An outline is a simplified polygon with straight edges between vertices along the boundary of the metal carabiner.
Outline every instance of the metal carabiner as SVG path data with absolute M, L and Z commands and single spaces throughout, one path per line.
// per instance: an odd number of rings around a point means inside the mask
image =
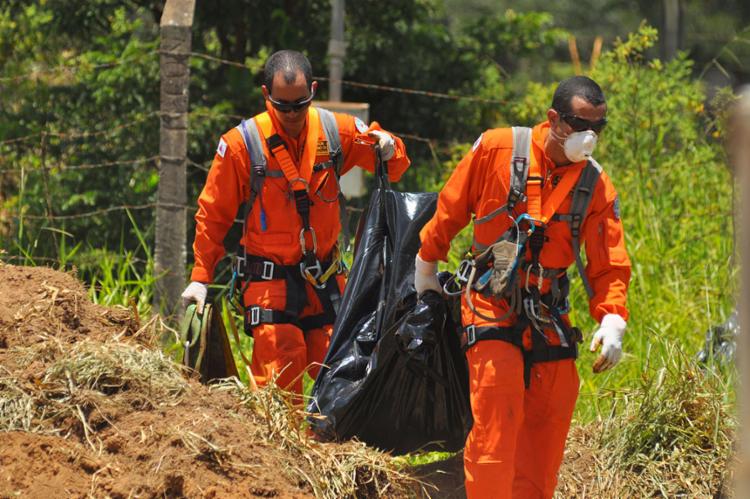
M 310 232 L 313 244 L 312 253 L 317 253 L 317 243 L 316 234 L 314 228 L 310 227 L 308 230 L 303 227 L 300 232 L 299 239 L 301 248 L 304 254 L 308 252 L 306 247 L 305 232 L 306 230 Z
M 300 264 L 300 270 L 304 278 L 312 285 L 318 289 L 322 289 L 325 285 L 325 283 L 320 284 L 319 278 L 323 271 L 320 263 L 316 258 L 315 264 L 307 266 L 303 260 Z
M 455 274 L 455 281 L 461 286 L 465 285 L 468 281 L 471 271 L 475 264 L 474 259 L 465 259 L 460 262 L 458 269 Z
M 538 269 L 537 287 L 540 294 L 542 290 L 544 269 L 540 263 L 530 264 L 526 271 L 526 275 L 524 287 L 527 293 L 531 292 L 529 288 L 530 282 L 530 276 L 533 272 L 534 267 L 537 267 Z

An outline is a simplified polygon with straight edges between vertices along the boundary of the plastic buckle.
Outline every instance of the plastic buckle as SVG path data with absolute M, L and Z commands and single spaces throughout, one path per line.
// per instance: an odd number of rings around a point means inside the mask
M 273 157 L 274 153 L 274 150 L 280 147 L 286 148 L 286 144 L 282 138 L 278 134 L 274 134 L 266 140 L 267 145 L 270 152 Z
M 235 256 L 232 268 L 233 272 L 241 279 L 245 278 L 244 270 L 246 266 L 246 258 L 243 256 L 235 255 Z
M 275 266 L 274 262 L 270 261 L 263 261 L 263 267 L 261 275 L 261 279 L 272 281 L 274 272 Z
M 517 203 L 521 198 L 522 193 L 517 189 L 512 186 L 509 192 L 507 202 L 508 210 L 510 213 Z
M 570 229 L 572 237 L 577 238 L 580 232 L 580 229 L 582 222 L 583 217 L 579 214 L 576 213 L 571 215 Z
M 249 308 L 250 314 L 250 325 L 252 326 L 256 326 L 260 324 L 261 322 L 261 307 L 259 306 L 254 306 Z
M 470 324 L 470 325 L 466 327 L 467 338 L 467 342 L 466 347 L 468 348 L 472 346 L 477 342 L 476 333 L 476 327 L 474 324 Z

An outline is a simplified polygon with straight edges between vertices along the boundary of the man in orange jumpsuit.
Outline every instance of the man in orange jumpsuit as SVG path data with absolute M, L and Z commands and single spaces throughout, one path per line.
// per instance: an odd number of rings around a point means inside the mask
M 499 296 L 470 286 L 462 298 L 463 339 L 470 373 L 470 397 L 474 423 L 465 445 L 464 462 L 468 498 L 550 498 L 553 494 L 579 386 L 575 358 L 581 331 L 571 327 L 567 317 L 567 269 L 576 258 L 579 235 L 585 246 L 587 265 L 582 275 L 590 292 L 590 313 L 600 325 L 589 348 L 594 351 L 602 344 L 602 352 L 594 364 L 595 373 L 610 368 L 619 361 L 628 312 L 625 301 L 630 277 L 630 263 L 625 247 L 617 194 L 610 180 L 591 156 L 598 135 L 606 123 L 606 103 L 600 87 L 587 77 L 575 77 L 559 83 L 545 121 L 532 129 L 524 151 L 514 151 L 514 137 L 520 129 L 491 129 L 481 135 L 440 192 L 436 214 L 421 232 L 422 245 L 416 261 L 415 287 L 420 294 L 428 289 L 441 290 L 435 274 L 437 261 L 446 259 L 451 239 L 474 217 L 474 252 L 480 252 L 506 234 L 511 242 L 520 234 L 529 235 L 511 244 L 526 244 L 516 253 L 517 277 L 507 294 Z M 583 177 L 584 167 L 596 172 L 590 201 L 581 226 L 570 213 L 572 186 Z M 527 150 L 528 165 L 526 187 L 512 197 L 512 169 Z
M 261 385 L 275 378 L 279 386 L 301 393 L 303 372 L 307 369 L 314 379 L 327 351 L 337 308 L 345 282 L 344 269 L 339 258 L 337 239 L 341 229 L 339 177 L 356 165 L 373 172 L 376 162 L 374 145 L 379 143 L 382 159 L 387 160 L 390 180 L 397 181 L 410 164 L 401 139 L 385 131 L 375 122 L 367 126 L 359 119 L 310 106 L 317 88 L 309 61 L 299 52 L 284 50 L 270 56 L 265 66 L 263 92 L 267 110 L 224 134 L 221 138 L 204 188 L 199 198 L 194 246 L 195 263 L 189 284 L 182 295 L 185 302 L 196 302 L 200 313 L 217 263 L 225 253 L 223 241 L 242 203 L 249 201 L 250 211 L 245 213 L 245 224 L 241 242 L 243 249 L 236 271 L 243 284 L 246 332 L 254 337 L 251 371 Z

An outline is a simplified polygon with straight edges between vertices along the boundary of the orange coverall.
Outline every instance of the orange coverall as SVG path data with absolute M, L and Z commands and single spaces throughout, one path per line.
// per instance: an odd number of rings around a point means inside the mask
M 472 498 L 521 498 L 552 497 L 579 388 L 579 380 L 574 358 L 533 364 L 529 388 L 525 389 L 523 377 L 523 360 L 520 348 L 503 340 L 484 340 L 477 342 L 466 351 L 470 377 L 470 396 L 474 425 L 466 441 L 464 454 L 467 497 Z M 429 262 L 446 259 L 451 240 L 469 221 L 472 214 L 478 219 L 506 204 L 510 185 L 510 162 L 513 144 L 511 128 L 487 130 L 458 165 L 440 193 L 436 213 L 421 231 L 420 258 Z M 627 321 L 626 295 L 630 276 L 630 262 L 626 251 L 616 192 L 608 176 L 601 172 L 580 234 L 587 258 L 586 272 L 595 293 L 590 300 L 590 313 L 598 323 L 605 314 L 618 314 Z M 571 235 L 567 222 L 550 221 L 545 232 L 547 239 L 539 256 L 543 268 L 568 268 L 574 261 Z M 556 177 L 563 176 L 566 168 L 577 167 L 582 163 L 558 167 L 544 154 L 544 145 L 550 126 L 544 122 L 533 129 L 531 160 L 539 162 L 545 182 L 542 191 L 542 206 L 550 195 Z M 475 240 L 487 247 L 512 225 L 510 218 L 504 214 L 483 224 L 475 225 Z M 503 299 L 488 297 L 472 290 L 472 302 L 480 313 L 489 317 L 501 317 L 508 309 L 508 303 Z M 515 313 L 499 324 L 481 319 L 470 310 L 464 297 L 462 301 L 462 321 L 464 326 L 512 326 L 518 318 Z M 557 213 L 568 213 L 572 199 L 569 194 L 558 209 Z M 551 345 L 561 345 L 558 336 L 551 331 L 543 331 Z M 515 217 L 526 212 L 526 203 L 520 200 L 513 211 Z M 550 288 L 550 279 L 544 279 L 541 293 L 547 293 Z M 531 335 L 528 327 L 523 333 L 525 345 Z M 536 275 L 531 275 L 531 282 L 536 283 Z
M 234 128 L 223 135 L 198 203 L 194 248 L 195 260 L 191 281 L 212 282 L 215 266 L 225 253 L 223 241 L 236 216 L 240 204 L 249 197 L 250 185 L 250 167 L 247 150 L 240 131 Z M 322 362 L 327 351 L 333 324 L 305 331 L 292 324 L 271 324 L 263 323 L 253 328 L 254 343 L 251 369 L 258 383 L 265 384 L 274 376 L 278 376 L 277 384 L 298 393 L 302 392 L 302 372 L 312 364 Z M 259 256 L 281 265 L 298 265 L 302 259 L 302 248 L 299 239 L 302 225 L 287 178 L 266 176 L 261 194 L 255 200 L 241 240 L 249 255 Z M 320 262 L 330 261 L 341 228 L 337 181 L 331 168 L 313 172 L 309 179 L 310 223 L 317 237 L 316 255 Z M 373 172 L 376 161 L 368 131 L 382 129 L 376 121 L 367 127 L 350 115 L 334 113 L 338 125 L 343 157 L 341 175 L 357 166 Z M 329 152 L 322 123 L 310 123 L 310 118 L 316 111 L 309 112 L 305 127 L 296 139 L 287 135 L 276 119 L 273 112 L 269 112 L 275 133 L 282 137 L 298 171 L 303 172 L 302 161 L 314 155 L 314 163 L 328 162 Z M 266 309 L 284 311 L 287 303 L 286 280 L 275 279 L 270 281 L 250 282 L 243 295 L 245 307 L 258 305 Z M 410 164 L 402 141 L 395 136 L 395 153 L 388 163 L 390 181 L 397 181 Z M 311 284 L 305 282 L 306 304 L 299 315 L 299 319 L 323 313 L 323 307 Z M 262 139 L 268 170 L 282 169 Z M 344 275 L 336 275 L 341 293 L 345 283 Z M 320 369 L 313 365 L 308 372 L 314 378 Z M 305 147 L 316 154 L 304 154 Z M 261 211 L 266 219 L 261 222 Z

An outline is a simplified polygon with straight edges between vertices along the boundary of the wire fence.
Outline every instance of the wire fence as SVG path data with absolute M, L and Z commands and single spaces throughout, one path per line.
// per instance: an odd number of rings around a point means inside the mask
M 80 156 L 80 140 L 97 139 L 106 145 L 124 137 L 131 129 L 133 134 L 142 133 L 145 126 L 150 133 L 156 133 L 155 124 L 148 121 L 164 117 L 160 111 L 148 111 L 121 117 L 119 124 L 113 125 L 94 117 L 89 129 L 66 126 L 63 120 L 40 124 L 38 130 L 22 135 L 0 139 L 0 186 L 6 189 L 15 187 L 16 192 L 5 192 L 0 201 L 4 201 L 15 194 L 19 199 L 12 210 L 5 209 L 4 216 L 18 224 L 33 221 L 52 228 L 56 223 L 92 219 L 99 224 L 106 224 L 108 217 L 117 212 L 147 212 L 162 207 L 184 210 L 191 214 L 197 212 L 197 206 L 153 202 L 153 192 L 143 192 L 144 201 L 139 203 L 121 203 L 76 211 L 71 208 L 82 203 L 62 203 L 66 206 L 57 206 L 50 191 L 52 181 L 63 182 L 67 172 L 106 171 L 116 175 L 124 169 L 158 171 L 161 159 L 157 151 L 147 151 L 134 157 L 122 157 L 126 151 L 109 150 L 100 152 L 86 151 L 88 157 L 103 157 L 107 159 L 88 161 L 70 161 Z M 44 77 L 61 74 L 74 76 L 82 71 L 102 71 L 128 64 L 144 64 L 147 58 L 164 53 L 158 49 L 144 54 L 119 58 L 109 62 L 94 64 L 75 59 L 54 67 L 38 69 L 20 74 L 0 75 L 0 87 L 19 84 L 26 81 L 43 82 Z M 480 104 L 504 104 L 504 101 L 473 95 L 462 95 L 369 82 L 342 80 L 343 85 L 381 92 L 396 93 L 445 100 L 474 102 Z M 403 140 L 421 144 L 428 148 L 432 161 L 439 167 L 438 147 L 449 143 L 409 132 L 394 131 Z M 189 120 L 208 118 L 214 120 L 241 121 L 245 116 L 202 108 L 190 111 Z M 199 52 L 169 52 L 170 55 L 202 59 L 228 66 L 251 70 L 247 64 Z M 212 159 L 189 155 L 185 160 L 188 167 L 206 174 L 210 169 Z M 33 175 L 43 175 L 42 182 L 45 200 L 29 199 L 28 189 Z M 74 152 L 69 154 L 51 153 L 52 147 L 69 146 Z M 363 208 L 355 206 L 346 206 L 349 213 L 359 213 Z M 76 176 L 73 180 L 85 182 L 85 177 Z M 317 80 L 328 81 L 327 77 L 317 76 Z

